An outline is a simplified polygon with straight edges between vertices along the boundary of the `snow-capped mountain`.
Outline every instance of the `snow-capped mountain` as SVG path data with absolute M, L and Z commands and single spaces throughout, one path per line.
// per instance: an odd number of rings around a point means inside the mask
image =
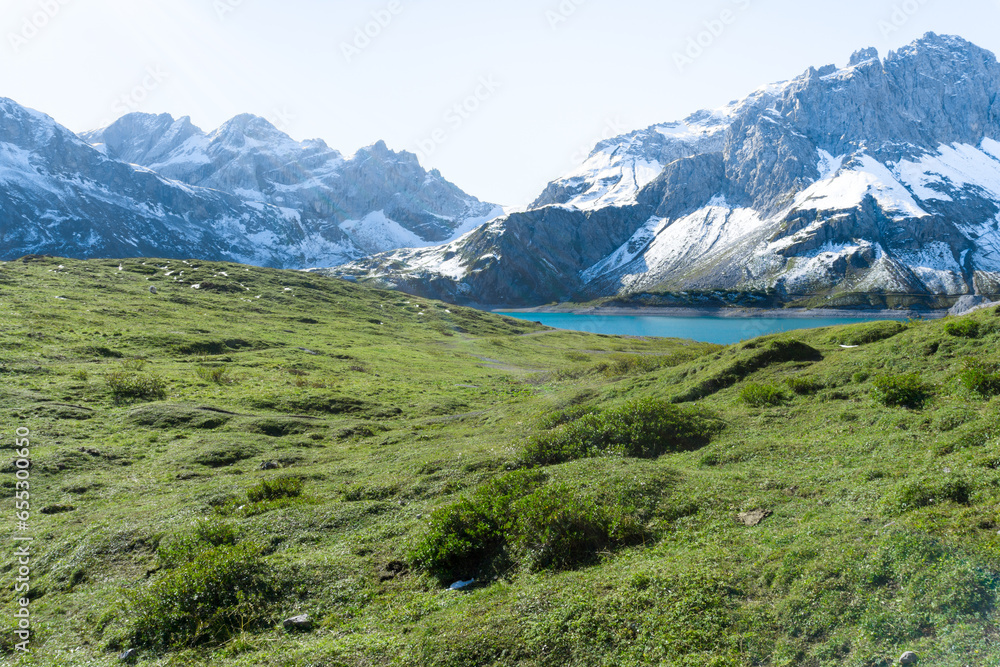
M 265 119 L 251 115 L 240 115 L 209 134 L 192 125 L 190 119 L 135 113 L 122 118 L 106 128 L 82 135 L 87 141 L 102 148 L 108 156 L 142 166 L 185 184 L 222 191 L 236 196 L 254 206 L 270 205 L 304 228 L 318 232 L 326 241 L 338 246 L 340 255 L 327 257 L 319 265 L 330 266 L 370 254 L 405 247 L 423 247 L 449 241 L 502 214 L 500 208 L 467 195 L 435 171 L 423 171 L 414 154 L 393 152 L 381 141 L 348 158 L 319 140 L 296 142 Z
M 719 110 L 698 112 L 681 122 L 658 125 L 600 143 L 580 168 L 551 184 L 529 210 L 496 220 L 455 242 L 429 249 L 399 251 L 369 258 L 335 270 L 340 276 L 377 282 L 424 295 L 490 305 L 540 305 L 551 301 L 698 289 L 771 290 L 785 301 L 826 296 L 830 305 L 940 305 L 940 295 L 1000 294 L 1000 68 L 994 55 L 962 39 L 931 33 L 882 59 L 873 48 L 856 52 L 846 67 L 811 68 L 793 81 L 767 86 Z
M 425 172 L 411 154 L 391 152 L 382 142 L 346 158 L 319 141 L 296 143 L 261 118 L 239 116 L 208 136 L 184 119 L 133 114 L 100 131 L 79 137 L 47 116 L 0 97 L 0 261 L 31 254 L 48 254 L 81 258 L 141 256 L 216 259 L 287 268 L 330 267 L 372 252 L 408 246 L 423 246 L 449 240 L 492 218 L 500 210 L 466 195 L 435 172 Z
M 127 257 L 142 256 L 209 257 L 277 266 L 294 263 L 294 251 L 324 254 L 324 241 L 305 235 L 283 211 L 271 206 L 251 206 L 234 196 L 173 181 L 144 168 L 110 159 L 49 117 L 22 107 L 7 99 L 0 99 L 0 259 L 8 260 L 30 253 L 78 257 Z

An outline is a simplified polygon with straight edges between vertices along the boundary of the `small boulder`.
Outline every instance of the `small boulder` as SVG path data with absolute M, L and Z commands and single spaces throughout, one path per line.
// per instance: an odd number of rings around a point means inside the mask
M 903 666 L 914 665 L 918 664 L 918 658 L 917 654 L 911 651 L 906 651 L 899 659 L 899 664 Z
M 303 614 L 283 620 L 282 624 L 285 629 L 289 631 L 293 631 L 306 632 L 312 629 L 312 620 L 308 614 Z
M 270 470 L 281 469 L 282 468 L 281 464 L 275 461 L 264 461 L 260 466 L 260 470 L 264 470 L 265 471 Z
M 767 518 L 772 515 L 772 511 L 764 509 L 758 509 L 752 511 L 741 513 L 737 517 L 739 522 L 749 527 L 754 527 L 759 525 Z
M 149 292 L 154 295 L 157 294 L 157 288 L 154 286 L 150 286 L 149 288 Z

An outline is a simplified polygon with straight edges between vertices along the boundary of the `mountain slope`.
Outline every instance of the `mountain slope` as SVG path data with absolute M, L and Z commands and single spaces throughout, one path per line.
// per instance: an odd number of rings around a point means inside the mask
M 768 86 L 718 111 L 697 113 L 682 122 L 660 125 L 600 143 L 580 169 L 551 184 L 529 211 L 503 219 L 447 248 L 376 256 L 339 269 L 336 274 L 359 280 L 372 280 L 422 294 L 490 304 L 519 305 L 691 289 L 772 290 L 783 300 L 838 305 L 940 305 L 940 296 L 1000 293 L 1000 66 L 993 54 L 961 39 L 931 33 L 881 60 L 874 48 L 857 52 L 846 67 L 813 68 L 790 82 Z M 560 253 L 569 233 L 587 247 L 562 263 L 544 260 L 547 253 Z M 510 276 L 533 276 L 504 286 Z
M 344 260 L 403 247 L 421 247 L 448 241 L 501 214 L 503 210 L 467 195 L 436 172 L 422 170 L 415 155 L 390 151 L 382 141 L 347 158 L 318 139 L 297 143 L 266 120 L 249 114 L 235 117 L 210 134 L 201 131 L 187 119 L 136 113 L 125 116 L 108 127 L 82 135 L 88 142 L 103 146 L 109 156 L 139 165 L 186 184 L 223 191 L 254 203 L 268 204 L 280 208 L 304 228 L 319 230 L 326 239 L 344 246 Z M 342 262 L 327 259 L 325 266 Z

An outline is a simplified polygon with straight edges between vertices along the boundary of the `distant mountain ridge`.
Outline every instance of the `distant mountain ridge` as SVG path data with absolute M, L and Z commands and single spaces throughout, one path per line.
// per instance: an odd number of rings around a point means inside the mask
M 811 68 L 795 80 L 764 87 L 720 110 L 699 112 L 680 122 L 662 124 L 601 142 L 581 167 L 549 185 L 529 210 L 502 218 L 453 243 L 421 250 L 401 250 L 361 260 L 333 271 L 337 275 L 465 303 L 518 306 L 694 290 L 768 291 L 787 301 L 802 299 L 830 305 L 936 305 L 942 295 L 997 294 L 1000 290 L 1000 70 L 995 55 L 958 37 L 930 34 L 882 59 L 873 48 L 856 52 L 845 67 Z
M 51 254 L 78 258 L 146 256 L 215 259 L 284 268 L 332 266 L 373 253 L 405 246 L 425 246 L 455 238 L 502 213 L 500 208 L 467 195 L 435 171 L 423 171 L 413 154 L 391 152 L 382 141 L 347 158 L 318 140 L 297 143 L 264 119 L 248 115 L 236 117 L 208 135 L 184 118 L 175 121 L 170 115 L 129 114 L 104 129 L 77 136 L 47 116 L 0 97 L 0 259 L 7 260 L 27 254 Z

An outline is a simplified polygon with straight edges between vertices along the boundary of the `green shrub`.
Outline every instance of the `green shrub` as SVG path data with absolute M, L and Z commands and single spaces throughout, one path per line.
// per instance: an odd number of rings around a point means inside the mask
M 142 372 L 148 364 L 147 360 L 140 358 L 132 358 L 134 359 L 123 360 L 121 363 L 121 370 L 133 372 Z
M 231 376 L 228 368 L 224 366 L 200 366 L 196 368 L 196 374 L 203 380 L 221 385 L 232 384 L 235 382 L 234 378 Z
M 906 374 L 905 375 L 883 376 L 874 380 L 872 393 L 875 399 L 884 405 L 888 406 L 918 408 L 923 406 L 932 394 L 931 387 L 924 383 L 918 374 Z
M 655 458 L 669 452 L 688 451 L 708 444 L 712 435 L 721 428 L 718 420 L 697 409 L 680 407 L 651 399 L 644 399 L 595 413 L 589 413 L 550 432 L 532 436 L 519 455 L 522 465 L 551 465 L 579 459 L 606 456 L 645 458 Z
M 772 384 L 762 384 L 754 382 L 750 382 L 743 386 L 740 392 L 740 400 L 745 404 L 751 407 L 762 407 L 779 405 L 785 401 L 787 397 L 781 388 Z
M 246 491 L 248 501 L 253 503 L 300 497 L 303 491 L 303 482 L 300 478 L 290 477 L 283 477 L 270 480 L 263 480 Z
M 576 421 L 585 416 L 598 413 L 599 411 L 597 407 L 586 405 L 577 405 L 564 409 L 545 414 L 539 420 L 539 427 L 546 430 L 550 430 L 562 425 Z
M 564 570 L 592 562 L 602 553 L 619 547 L 642 543 L 651 536 L 645 522 L 664 495 L 670 477 L 636 482 L 634 473 L 627 474 L 628 480 L 611 479 L 599 490 L 588 493 L 567 484 L 547 483 L 547 474 L 538 470 L 522 470 L 506 474 L 483 485 L 466 497 L 433 513 L 427 531 L 410 552 L 410 562 L 435 574 L 443 581 L 494 576 L 520 566 L 533 570 Z M 683 506 L 668 515 L 671 520 L 697 512 L 697 507 Z
M 598 365 L 597 369 L 605 375 L 609 377 L 623 377 L 623 376 L 644 374 L 652 372 L 662 367 L 661 359 L 658 357 L 642 355 L 623 355 L 615 357 L 610 363 L 603 363 Z
M 106 375 L 106 382 L 111 391 L 115 401 L 119 403 L 132 400 L 163 400 L 166 396 L 166 384 L 161 378 L 155 375 L 132 371 L 123 369 Z
M 1000 395 L 1000 365 L 976 359 L 971 359 L 966 361 L 964 368 L 959 374 L 959 378 L 965 388 L 978 395 L 985 398 Z
M 221 643 L 245 630 L 251 630 L 269 625 L 272 601 L 277 598 L 277 591 L 258 546 L 250 544 L 213 546 L 194 554 L 192 559 L 171 569 L 150 584 L 128 596 L 126 607 L 128 618 L 128 640 L 134 646 L 164 648 Z
M 162 566 L 171 569 L 192 561 L 203 551 L 217 547 L 237 545 L 238 537 L 238 532 L 231 524 L 216 520 L 201 520 L 195 525 L 193 530 L 187 533 L 173 535 L 161 540 L 157 548 L 157 556 Z
M 601 552 L 614 547 L 641 543 L 647 535 L 645 528 L 635 517 L 626 512 L 619 512 L 597 505 L 577 496 L 572 488 L 566 485 L 549 485 L 516 502 L 511 511 L 516 520 L 513 532 L 518 551 L 522 552 L 526 566 L 534 572 L 548 569 L 565 570 L 590 562 Z
M 978 321 L 970 318 L 964 318 L 956 321 L 946 323 L 945 328 L 945 332 L 950 335 L 956 337 L 972 339 L 977 339 L 984 333 Z
M 816 393 L 823 388 L 822 384 L 812 378 L 796 377 L 791 377 L 786 379 L 786 384 L 790 390 L 799 395 L 808 395 Z
M 514 502 L 531 494 L 546 482 L 547 476 L 544 472 L 535 470 L 522 470 L 503 475 L 483 485 L 469 496 L 432 514 L 428 531 L 411 551 L 410 561 L 434 573 L 444 580 L 462 578 L 491 569 L 501 571 L 510 556 L 505 550 L 507 535 L 511 528 L 511 507 Z
M 946 502 L 951 502 L 962 505 L 970 504 L 972 495 L 975 489 L 970 481 L 961 477 L 950 477 L 942 480 L 907 480 L 896 486 L 887 498 L 887 508 L 895 512 L 904 512 Z

